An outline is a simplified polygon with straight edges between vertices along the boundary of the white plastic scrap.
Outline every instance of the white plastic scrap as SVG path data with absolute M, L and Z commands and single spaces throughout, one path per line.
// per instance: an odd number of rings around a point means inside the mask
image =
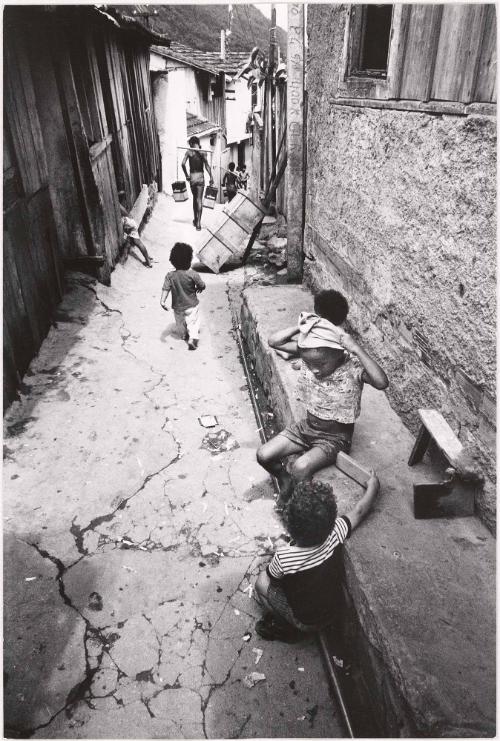
M 238 609 L 234 609 L 234 614 L 238 616 L 240 615 L 240 611 Z
M 37 579 L 36 575 L 35 577 L 29 577 L 25 578 L 25 581 L 29 582 L 30 581 L 36 580 Z
M 298 667 L 298 671 L 300 672 L 304 672 L 306 670 L 302 667 Z
M 256 655 L 255 660 L 255 664 L 257 665 L 262 657 L 263 653 L 263 650 L 258 648 L 253 647 L 252 650 L 255 654 Z
M 250 598 L 252 598 L 254 588 L 252 584 L 249 584 L 244 590 L 243 588 L 243 592 L 248 592 L 249 599 Z
M 344 665 L 344 664 L 343 660 L 334 655 L 332 655 L 332 659 L 336 666 L 340 667 L 341 669 Z
M 300 721 L 304 721 L 306 718 L 306 716 L 304 715 L 297 717 L 297 720 Z
M 242 681 L 245 687 L 250 688 L 254 687 L 258 683 L 263 681 L 267 678 L 264 674 L 257 672 L 252 672 L 245 676 Z
M 247 633 L 243 636 L 242 640 L 246 642 L 250 641 L 251 635 L 250 633 Z

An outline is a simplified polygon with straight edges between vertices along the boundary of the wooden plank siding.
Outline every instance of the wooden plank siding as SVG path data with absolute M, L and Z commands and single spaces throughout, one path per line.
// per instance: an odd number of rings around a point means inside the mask
M 438 44 L 442 11 L 443 5 L 415 5 L 410 7 L 404 64 L 401 79 L 401 85 L 400 98 L 422 100 L 429 100 L 435 65 Z
M 497 28 L 496 9 L 495 5 L 491 4 L 486 6 L 484 29 L 481 52 L 479 57 L 478 64 L 474 101 L 479 102 L 485 101 L 496 102 L 497 98 L 496 93 L 496 58 Z
M 367 76 L 352 73 L 352 65 L 363 39 L 366 5 L 352 5 L 347 13 L 343 57 L 339 78 L 337 100 L 359 99 L 361 105 L 368 100 L 387 100 L 390 108 L 393 101 L 401 100 L 440 104 L 453 103 L 468 105 L 474 103 L 496 103 L 496 6 L 492 4 L 470 3 L 416 4 L 408 3 L 393 5 L 387 72 L 386 76 Z M 447 113 L 445 105 L 442 112 Z
M 109 281 L 123 238 L 117 191 L 125 188 L 130 204 L 136 200 L 143 184 L 151 184 L 159 170 L 159 151 L 151 108 L 148 43 L 132 30 L 118 28 L 90 6 L 11 6 L 4 8 L 4 246 L 3 279 L 4 301 L 4 409 L 15 397 L 17 387 L 47 333 L 62 293 L 64 261 L 103 255 L 105 264 L 83 263 L 104 283 Z
M 484 26 L 485 6 L 477 4 L 453 5 L 449 4 L 443 7 L 439 39 L 431 97 L 435 100 L 453 100 L 465 102 L 471 102 L 474 98 L 475 74 L 480 53 Z

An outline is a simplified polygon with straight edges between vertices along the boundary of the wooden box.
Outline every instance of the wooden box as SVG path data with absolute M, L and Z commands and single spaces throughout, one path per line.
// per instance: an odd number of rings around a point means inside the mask
M 205 190 L 203 202 L 203 206 L 210 209 L 213 209 L 217 198 L 218 188 L 211 186 L 206 186 Z
M 172 183 L 172 189 L 174 201 L 178 202 L 182 202 L 188 200 L 187 187 L 185 181 L 176 181 Z
M 233 221 L 236 223 L 249 234 L 251 233 L 259 221 L 266 215 L 266 211 L 258 204 L 253 201 L 246 195 L 243 192 L 239 191 L 232 201 L 226 204 L 223 210 L 229 217 Z

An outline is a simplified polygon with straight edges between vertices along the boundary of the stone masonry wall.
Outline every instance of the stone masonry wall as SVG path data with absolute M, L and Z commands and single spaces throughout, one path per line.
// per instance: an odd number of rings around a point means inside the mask
M 390 377 L 389 399 L 414 433 L 418 425 L 418 407 L 439 409 L 465 445 L 477 445 L 479 461 L 487 479 L 478 503 L 479 514 L 490 528 L 495 528 L 495 367 L 496 234 L 495 230 L 496 164 L 496 121 L 483 115 L 457 116 L 335 105 L 344 34 L 346 5 L 309 5 L 308 20 L 309 55 L 307 72 L 308 106 L 308 169 L 305 241 L 305 278 L 313 288 L 335 287 L 345 293 L 350 303 L 349 321 L 364 345 L 378 358 Z

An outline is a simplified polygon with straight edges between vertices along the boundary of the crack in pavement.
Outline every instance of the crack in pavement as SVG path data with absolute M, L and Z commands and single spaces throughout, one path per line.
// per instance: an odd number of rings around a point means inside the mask
M 172 437 L 177 447 L 177 453 L 168 463 L 156 471 L 147 475 L 144 479 L 140 487 L 128 497 L 122 499 L 118 505 L 110 512 L 106 514 L 97 516 L 92 519 L 89 524 L 84 527 L 77 525 L 74 518 L 70 528 L 70 532 L 74 538 L 76 547 L 79 553 L 83 556 L 88 556 L 88 550 L 84 547 L 83 542 L 85 534 L 90 531 L 95 531 L 96 528 L 103 523 L 112 521 L 116 514 L 127 506 L 127 504 L 143 490 L 149 482 L 168 468 L 174 465 L 182 458 L 181 445 L 172 434 Z
M 64 575 L 75 563 L 68 567 L 64 566 L 63 562 L 35 543 L 27 541 L 21 541 L 35 549 L 41 557 L 51 562 L 57 569 L 56 581 L 58 585 L 59 593 L 64 604 L 74 611 L 85 624 L 83 643 L 85 660 L 85 677 L 68 691 L 64 705 L 51 716 L 49 720 L 32 728 L 16 728 L 8 729 L 15 732 L 17 736 L 28 738 L 32 737 L 37 731 L 47 727 L 64 711 L 70 719 L 72 715 L 71 711 L 75 704 L 82 700 L 88 703 L 98 698 L 91 693 L 91 687 L 94 677 L 100 668 L 105 654 L 115 663 L 107 650 L 110 645 L 109 637 L 104 634 L 103 629 L 95 628 L 73 603 L 66 591 L 64 583 Z M 100 647 L 100 651 L 95 657 L 91 653 L 88 646 L 92 641 Z M 118 677 L 126 675 L 117 667 L 119 672 Z

